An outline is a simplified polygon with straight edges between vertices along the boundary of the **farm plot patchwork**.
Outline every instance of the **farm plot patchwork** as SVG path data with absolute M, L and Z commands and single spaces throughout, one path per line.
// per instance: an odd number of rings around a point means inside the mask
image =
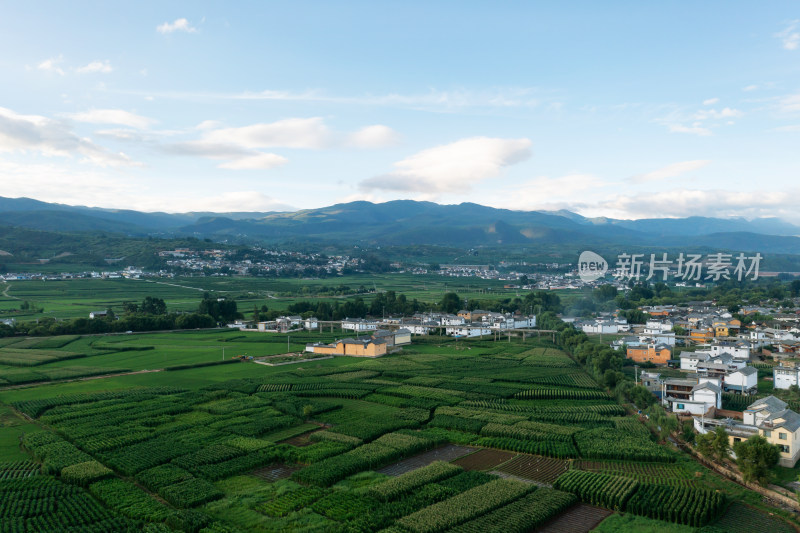
M 635 419 L 624 419 L 625 411 L 563 352 L 544 346 L 469 341 L 470 353 L 452 353 L 423 343 L 420 353 L 354 361 L 337 360 L 271 368 L 254 365 L 246 378 L 212 381 L 189 388 L 146 387 L 88 393 L 42 395 L 15 402 L 13 407 L 55 430 L 27 433 L 24 447 L 44 464 L 44 471 L 87 488 L 86 497 L 123 519 L 194 532 L 207 525 L 210 532 L 231 528 L 274 531 L 301 529 L 368 531 L 393 528 L 398 531 L 524 531 L 538 527 L 574 504 L 573 486 L 566 484 L 567 459 L 580 460 L 587 471 L 629 454 L 663 468 L 671 468 L 675 453 L 656 444 Z M 665 497 L 658 487 L 641 484 L 662 473 L 654 466 L 604 478 L 612 490 L 603 498 L 588 490 L 576 492 L 586 499 L 614 508 L 633 502 L 661 501 Z M 565 482 L 564 491 L 540 488 L 533 484 L 486 474 L 491 470 L 544 484 Z M 181 384 L 182 371 L 174 371 L 173 384 Z M 214 368 L 219 374 L 241 364 Z M 672 514 L 667 519 L 681 522 L 683 514 Z M 151 340 L 167 342 L 167 334 Z M 600 471 L 616 473 L 610 465 Z

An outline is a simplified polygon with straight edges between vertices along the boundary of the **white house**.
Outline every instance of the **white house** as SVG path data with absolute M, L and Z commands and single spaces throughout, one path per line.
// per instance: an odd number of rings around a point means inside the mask
M 413 320 L 410 320 L 402 322 L 402 326 L 413 334 L 416 335 L 427 335 L 433 330 L 439 327 L 439 323 L 431 321 Z
M 725 378 L 723 388 L 725 392 L 736 392 L 742 394 L 749 394 L 757 392 L 757 384 L 758 372 L 756 368 L 748 366 L 729 373 Z
M 778 389 L 789 389 L 791 386 L 796 385 L 800 386 L 800 368 L 781 365 L 773 368 L 773 388 Z
M 352 319 L 347 318 L 342 321 L 342 330 L 349 330 L 357 332 L 364 331 L 373 331 L 378 329 L 378 322 L 357 318 Z
M 442 315 L 438 316 L 440 325 L 445 326 L 456 326 L 465 324 L 465 319 L 456 315 L 451 315 Z
M 679 356 L 680 362 L 680 370 L 691 371 L 693 372 L 697 370 L 697 364 L 700 362 L 708 362 L 711 358 L 710 352 L 698 351 L 692 352 L 682 351 Z
M 618 325 L 612 321 L 598 320 L 593 322 L 584 323 L 580 326 L 583 332 L 589 334 L 615 334 L 619 332 Z
M 310 317 L 305 319 L 303 323 L 303 327 L 307 330 L 313 330 L 318 328 L 319 326 L 318 319 L 315 317 Z
M 708 348 L 713 357 L 727 352 L 733 356 L 734 360 L 749 361 L 751 349 L 749 344 L 742 342 L 733 343 L 727 342 L 721 342 L 712 345 Z
M 446 327 L 446 335 L 461 337 L 475 337 L 483 335 L 489 335 L 493 332 L 491 329 L 479 323 L 473 323 L 459 326 L 450 326 Z
M 710 380 L 699 383 L 692 388 L 689 399 L 667 398 L 671 411 L 678 413 L 689 413 L 695 415 L 702 415 L 708 412 L 712 407 L 717 409 L 721 407 L 721 388 Z

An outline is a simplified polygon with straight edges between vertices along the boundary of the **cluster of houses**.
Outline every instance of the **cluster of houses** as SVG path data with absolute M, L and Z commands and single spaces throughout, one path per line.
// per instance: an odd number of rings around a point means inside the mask
M 221 250 L 217 249 L 201 250 L 194 250 L 186 248 L 177 248 L 173 250 L 160 251 L 159 256 L 165 259 L 166 264 L 171 268 L 192 272 L 217 271 L 222 270 L 240 275 L 246 275 L 252 272 L 272 271 L 279 273 L 285 270 L 301 270 L 310 266 L 322 268 L 328 273 L 333 274 L 342 272 L 346 267 L 357 268 L 363 263 L 363 259 L 346 256 L 324 256 L 318 253 L 306 253 L 283 250 L 272 250 L 255 247 L 249 250 L 251 259 L 238 259 L 236 250 Z
M 411 317 L 374 319 L 346 318 L 341 321 L 341 330 L 363 333 L 378 330 L 385 327 L 401 327 L 416 335 L 426 335 L 434 333 L 442 333 L 449 336 L 460 337 L 476 337 L 503 330 L 532 328 L 536 326 L 536 317 L 510 313 L 500 313 L 481 310 L 462 310 L 457 314 L 435 313 L 418 313 Z M 279 332 L 284 333 L 299 329 L 314 330 L 320 328 L 320 321 L 313 317 L 304 319 L 299 316 L 284 316 L 272 321 L 256 323 L 257 330 L 263 332 Z M 244 324 L 234 324 L 235 327 L 245 328 Z

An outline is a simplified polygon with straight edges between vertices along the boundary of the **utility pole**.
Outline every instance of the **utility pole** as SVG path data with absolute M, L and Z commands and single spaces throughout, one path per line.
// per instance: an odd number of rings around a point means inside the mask
M 222 359 L 224 362 L 225 356 L 225 348 L 223 345 L 222 350 Z

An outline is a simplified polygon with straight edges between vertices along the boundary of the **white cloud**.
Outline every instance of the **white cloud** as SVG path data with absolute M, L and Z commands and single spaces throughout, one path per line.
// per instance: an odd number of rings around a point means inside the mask
M 192 26 L 186 18 L 180 18 L 171 23 L 165 22 L 155 28 L 159 33 L 166 34 L 175 32 L 180 31 L 190 33 L 194 33 L 198 30 Z
M 37 69 L 45 71 L 54 72 L 62 76 L 65 75 L 65 71 L 58 66 L 59 63 L 63 62 L 63 56 L 59 55 L 60 56 L 47 59 L 41 62 L 37 65 Z
M 231 144 L 202 141 L 188 141 L 160 146 L 160 150 L 171 155 L 192 156 L 216 160 L 229 160 L 217 166 L 221 168 L 235 170 L 250 170 L 259 169 L 264 170 L 278 167 L 288 163 L 288 159 L 280 155 L 258 151 Z
M 742 91 L 747 92 L 755 91 L 755 90 L 759 89 L 759 86 L 754 84 L 753 85 L 749 85 L 742 88 Z
M 294 211 L 298 209 L 255 190 L 229 191 L 210 197 L 187 198 L 177 204 L 166 204 L 158 210 L 166 210 L 170 212 L 208 211 L 213 212 L 255 212 Z
M 364 127 L 348 136 L 347 140 L 347 144 L 358 148 L 379 148 L 396 145 L 399 141 L 399 136 L 395 131 L 388 127 L 383 125 L 373 125 Z
M 713 119 L 717 120 L 727 118 L 737 118 L 743 115 L 741 111 L 727 107 L 720 110 L 712 109 L 705 109 L 699 110 L 695 115 L 695 120 L 706 120 Z
M 76 121 L 81 122 L 99 124 L 111 124 L 131 127 L 141 129 L 146 129 L 158 121 L 120 109 L 93 109 L 84 112 L 65 114 L 64 116 Z
M 642 183 L 656 181 L 660 181 L 668 178 L 672 178 L 691 171 L 697 170 L 706 166 L 712 161 L 709 160 L 690 160 L 671 164 L 657 170 L 644 174 L 632 177 L 631 181 L 635 183 Z
M 800 111 L 800 93 L 796 94 L 790 95 L 784 97 L 779 100 L 779 107 L 780 111 L 787 113 L 794 113 Z
M 277 147 L 294 148 L 308 148 L 317 149 L 327 147 L 331 141 L 331 133 L 325 125 L 322 118 L 316 117 L 307 119 L 295 118 L 287 119 L 271 123 L 260 123 L 242 127 L 215 129 L 204 134 L 203 140 L 212 143 L 232 144 L 252 149 Z
M 42 163 L 22 164 L 0 158 L 0 173 L 11 185 L 4 189 L 4 195 L 11 197 L 32 197 L 43 201 L 85 206 L 179 213 L 195 211 L 223 212 L 246 211 L 295 211 L 294 207 L 255 190 L 229 191 L 206 196 L 201 193 L 193 193 L 190 187 L 183 187 L 178 195 L 171 190 L 166 192 L 160 185 L 168 184 L 169 180 L 155 180 L 147 184 L 115 171 L 111 172 L 59 164 Z
M 194 129 L 201 130 L 210 130 L 217 129 L 222 127 L 222 123 L 218 121 L 212 120 L 205 120 L 198 124 Z
M 703 101 L 703 105 L 713 105 L 719 102 L 719 98 L 715 98 L 710 98 Z
M 672 124 L 668 126 L 670 132 L 677 133 L 687 133 L 696 135 L 701 136 L 708 136 L 712 135 L 711 130 L 696 123 L 691 126 L 686 126 L 678 124 Z
M 487 200 L 487 204 L 522 210 L 547 209 L 560 209 L 572 204 L 581 196 L 595 197 L 600 189 L 613 185 L 592 174 L 573 173 L 553 178 L 546 176 L 537 177 L 522 184 L 518 187 L 502 191 L 499 196 Z
M 800 31 L 797 31 L 800 24 L 800 20 L 792 20 L 784 30 L 775 34 L 775 37 L 780 38 L 783 48 L 787 50 L 795 50 L 800 48 Z
M 22 115 L 5 108 L 0 108 L 0 152 L 8 152 L 33 151 L 45 156 L 71 157 L 78 154 L 83 157 L 82 161 L 90 162 L 99 166 L 127 166 L 136 165 L 128 156 L 122 153 L 113 153 L 85 138 L 81 138 L 71 131 L 67 124 L 38 115 Z
M 694 216 L 701 212 L 704 216 L 743 216 L 747 217 L 764 216 L 778 216 L 797 219 L 794 201 L 798 191 L 773 191 L 769 190 L 749 191 L 678 189 L 658 192 L 648 192 L 632 195 L 617 195 L 595 203 L 592 210 L 602 212 L 606 216 L 615 216 L 627 218 L 652 218 L 656 212 L 661 217 L 681 217 Z
M 531 155 L 531 141 L 527 139 L 507 139 L 480 137 L 473 137 L 424 150 L 395 163 L 396 170 L 388 174 L 367 179 L 360 183 L 361 190 L 372 190 L 379 189 L 422 193 L 430 195 L 446 192 L 462 192 L 469 189 L 471 185 L 499 175 L 502 168 L 528 159 Z
M 76 69 L 76 72 L 83 74 L 88 73 L 109 73 L 113 71 L 113 69 L 108 60 L 97 60 L 91 62 L 85 66 Z
M 269 169 L 284 165 L 288 162 L 288 159 L 280 155 L 269 153 L 258 153 L 260 154 L 240 158 L 219 165 L 219 168 L 241 170 Z

